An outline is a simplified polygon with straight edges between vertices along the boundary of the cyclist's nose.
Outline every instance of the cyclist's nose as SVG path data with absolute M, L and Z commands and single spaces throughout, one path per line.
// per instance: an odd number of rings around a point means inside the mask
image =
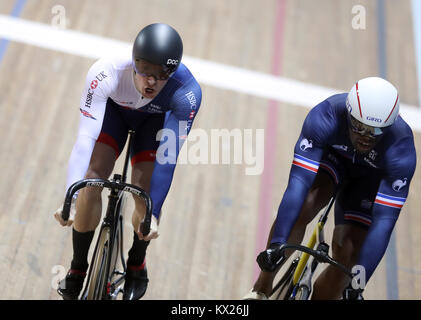
M 147 81 L 150 86 L 152 86 L 156 83 L 156 79 L 155 76 L 151 75 L 147 77 Z

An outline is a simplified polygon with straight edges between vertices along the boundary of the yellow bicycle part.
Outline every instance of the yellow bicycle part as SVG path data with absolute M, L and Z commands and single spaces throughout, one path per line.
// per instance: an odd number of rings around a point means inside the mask
M 293 280 L 293 285 L 296 285 L 300 279 L 309 258 L 309 254 L 303 252 L 301 255 L 299 262 L 294 273 Z M 307 244 L 308 249 L 309 248 L 313 250 L 316 243 L 318 233 L 323 229 L 324 223 L 320 222 L 318 222 L 318 223 L 314 229 L 311 237 Z

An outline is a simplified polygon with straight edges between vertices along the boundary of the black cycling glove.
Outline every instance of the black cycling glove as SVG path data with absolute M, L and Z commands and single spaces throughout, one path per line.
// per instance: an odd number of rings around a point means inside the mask
M 258 264 L 262 271 L 270 272 L 274 272 L 285 260 L 285 256 L 284 251 L 280 249 L 282 247 L 279 243 L 275 243 L 270 245 L 270 247 L 266 250 L 261 252 L 258 256 L 256 260 Z

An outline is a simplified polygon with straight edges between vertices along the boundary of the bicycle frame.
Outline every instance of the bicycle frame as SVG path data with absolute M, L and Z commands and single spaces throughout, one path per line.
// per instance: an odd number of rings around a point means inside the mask
M 329 256 L 329 245 L 325 243 L 323 229 L 328 217 L 331 208 L 337 195 L 334 195 L 321 215 L 306 246 L 301 245 L 285 244 L 280 247 L 280 254 L 287 249 L 294 249 L 302 252 L 300 255 L 294 258 L 287 270 L 274 287 L 271 294 L 275 299 L 279 299 L 282 293 L 283 299 L 294 300 L 298 298 L 301 300 L 308 299 L 312 289 L 312 278 L 319 263 L 327 263 L 338 268 L 343 272 L 352 280 L 353 275 L 346 267 L 336 261 Z M 313 260 L 310 265 L 308 259 L 313 256 Z M 314 249 L 317 243 L 317 250 Z
M 68 220 L 71 204 L 72 197 L 77 191 L 85 187 L 92 187 L 107 188 L 111 190 L 108 199 L 108 204 L 106 213 L 99 232 L 99 236 L 109 228 L 109 239 L 106 265 L 105 270 L 106 273 L 104 277 L 107 282 L 107 291 L 106 293 L 109 298 L 115 298 L 119 290 L 114 291 L 114 288 L 119 286 L 125 277 L 126 267 L 123 254 L 123 228 L 121 211 L 124 198 L 124 191 L 129 192 L 143 199 L 146 205 L 146 213 L 142 228 L 142 233 L 146 235 L 150 232 L 150 227 L 152 212 L 152 201 L 149 195 L 142 189 L 134 185 L 126 183 L 128 164 L 133 137 L 135 132 L 129 129 L 129 141 L 122 175 L 115 174 L 112 180 L 98 179 L 85 179 L 78 181 L 71 185 L 67 191 L 63 207 L 62 216 L 65 221 Z M 118 251 L 120 251 L 120 257 L 124 272 L 115 272 L 112 258 L 118 258 Z M 93 263 L 91 263 L 85 288 L 81 296 L 86 299 L 88 287 L 92 276 Z M 92 260 L 92 262 L 98 253 L 98 247 L 99 241 L 97 241 Z M 114 273 L 121 276 L 112 283 L 111 280 Z M 120 247 L 116 248 L 115 243 L 119 243 Z
M 311 249 L 315 249 L 314 248 L 316 244 L 316 240 L 319 239 L 319 243 L 324 241 L 324 236 L 323 229 L 325 224 L 327 220 L 328 215 L 333 204 L 335 200 L 335 195 L 330 200 L 325 210 L 321 216 L 317 224 L 313 230 L 313 232 L 306 246 Z M 293 284 L 296 285 L 300 279 L 303 273 L 305 267 L 310 256 L 307 252 L 303 252 L 301 256 L 293 277 Z
M 110 195 L 108 196 L 109 200 L 107 209 L 99 234 L 100 236 L 102 232 L 107 232 L 105 229 L 109 230 L 110 237 L 109 242 L 109 250 L 106 263 L 104 279 L 107 281 L 107 295 L 111 296 L 119 294 L 117 289 L 116 294 L 114 288 L 120 284 L 124 279 L 126 268 L 125 264 L 123 264 L 123 271 L 120 278 L 113 282 L 110 282 L 115 271 L 115 264 L 113 264 L 113 258 L 120 253 L 121 260 L 124 261 L 122 246 L 122 231 L 121 201 L 123 201 L 124 192 L 112 189 Z M 88 285 L 92 275 L 93 263 L 91 263 L 85 288 L 82 295 L 82 299 L 88 298 Z M 97 255 L 98 245 L 98 241 L 93 256 Z M 120 241 L 120 248 L 116 248 L 115 244 L 119 242 Z M 115 175 L 114 178 L 119 178 L 119 175 Z

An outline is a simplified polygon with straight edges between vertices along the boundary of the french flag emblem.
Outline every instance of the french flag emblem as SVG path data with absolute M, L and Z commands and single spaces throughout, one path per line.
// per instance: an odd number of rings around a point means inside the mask
M 377 193 L 376 200 L 375 198 L 375 203 L 385 206 L 396 208 L 402 208 L 406 199 L 406 198 L 395 197 L 387 195 L 381 193 Z
M 319 166 L 319 162 L 314 161 L 297 154 L 294 154 L 293 165 L 295 165 L 310 171 L 317 173 Z

